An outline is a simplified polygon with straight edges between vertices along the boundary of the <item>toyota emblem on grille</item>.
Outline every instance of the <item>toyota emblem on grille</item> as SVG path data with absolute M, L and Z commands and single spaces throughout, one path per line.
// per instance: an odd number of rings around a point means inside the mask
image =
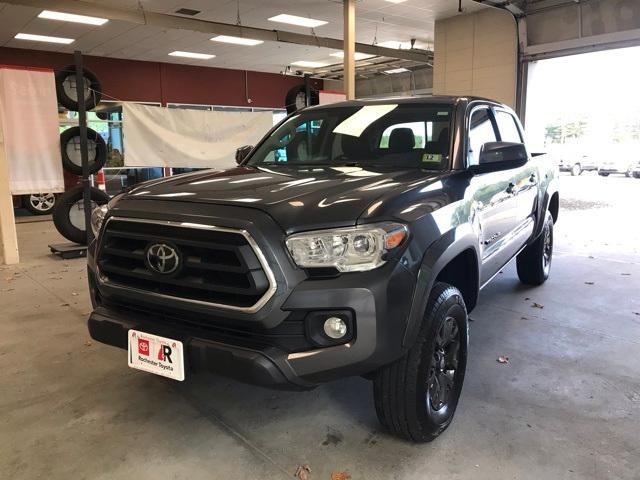
M 149 246 L 146 252 L 146 262 L 149 269 L 157 273 L 168 275 L 175 272 L 180 267 L 180 257 L 176 248 L 163 243 L 157 243 Z

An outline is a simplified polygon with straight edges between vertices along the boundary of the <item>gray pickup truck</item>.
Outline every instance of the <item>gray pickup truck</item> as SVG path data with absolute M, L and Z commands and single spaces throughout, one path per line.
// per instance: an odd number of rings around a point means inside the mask
M 534 156 L 524 144 L 521 124 L 509 107 L 484 99 L 463 96 L 347 102 L 304 109 L 288 116 L 255 146 L 238 149 L 238 167 L 223 171 L 203 171 L 142 184 L 93 211 L 92 226 L 96 239 L 90 244 L 88 258 L 90 292 L 94 308 L 88 323 L 92 339 L 126 349 L 130 367 L 180 380 L 198 371 L 217 372 L 243 381 L 273 388 L 309 389 L 328 381 L 358 374 L 372 380 L 377 416 L 391 432 L 416 442 L 434 440 L 451 422 L 461 393 L 468 352 L 468 314 L 476 305 L 480 290 L 514 257 L 521 282 L 541 285 L 549 275 L 553 246 L 553 229 L 559 206 L 555 168 L 545 156 Z

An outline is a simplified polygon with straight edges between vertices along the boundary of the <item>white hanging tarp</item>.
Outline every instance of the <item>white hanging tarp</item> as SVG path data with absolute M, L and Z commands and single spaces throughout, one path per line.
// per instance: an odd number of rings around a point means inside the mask
M 0 66 L 0 148 L 4 149 L 5 157 L 8 162 L 11 194 L 23 194 L 45 192 L 64 192 L 64 182 L 60 152 L 58 111 L 54 75 L 52 70 Z
M 272 112 L 235 112 L 174 109 L 124 102 L 123 110 L 124 164 L 131 167 L 192 167 L 227 168 L 235 166 L 235 153 L 237 148 L 246 145 L 255 145 L 272 126 Z

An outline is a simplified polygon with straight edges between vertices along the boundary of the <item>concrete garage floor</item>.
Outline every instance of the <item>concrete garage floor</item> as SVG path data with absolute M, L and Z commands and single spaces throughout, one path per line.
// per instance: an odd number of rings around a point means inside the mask
M 481 294 L 481 302 L 472 315 L 470 360 L 459 409 L 451 428 L 433 444 L 412 445 L 388 436 L 380 427 L 374 413 L 370 382 L 360 378 L 342 380 L 305 393 L 275 392 L 204 374 L 183 385 L 127 368 L 125 351 L 91 342 L 84 325 L 89 308 L 83 259 L 64 261 L 48 255 L 47 243 L 61 241 L 50 222 L 19 224 L 22 265 L 0 269 L 0 477 L 15 479 L 105 479 L 128 478 L 253 479 L 292 478 L 298 464 L 311 465 L 311 479 L 329 479 L 332 472 L 346 471 L 354 479 L 506 479 L 639 479 L 640 473 L 640 238 L 637 208 L 640 198 L 640 180 L 611 177 L 604 179 L 592 175 L 575 178 L 562 176 L 564 203 L 556 233 L 556 252 L 550 281 L 540 288 L 527 288 L 519 284 L 512 264 Z M 508 366 L 495 361 L 502 354 L 510 357 Z

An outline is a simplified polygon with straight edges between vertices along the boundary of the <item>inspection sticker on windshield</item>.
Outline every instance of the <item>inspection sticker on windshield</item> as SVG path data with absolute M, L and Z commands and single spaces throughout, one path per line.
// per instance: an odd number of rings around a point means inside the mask
M 183 344 L 179 341 L 134 330 L 128 330 L 128 363 L 129 367 L 181 381 L 185 380 Z
M 424 163 L 437 164 L 441 164 L 442 158 L 442 154 L 430 154 L 426 153 L 422 155 L 422 162 Z

